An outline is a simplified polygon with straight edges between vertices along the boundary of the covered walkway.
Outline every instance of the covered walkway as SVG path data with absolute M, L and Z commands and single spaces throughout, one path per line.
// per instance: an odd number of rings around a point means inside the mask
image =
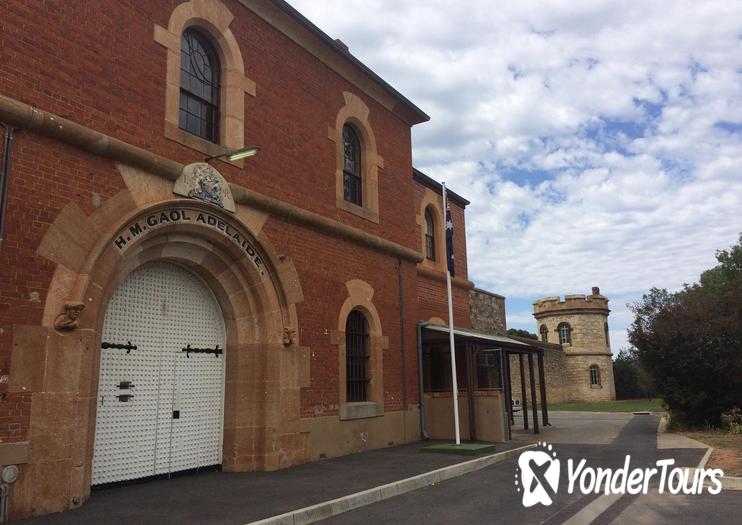
M 524 428 L 529 430 L 529 405 L 525 377 L 527 365 L 530 388 L 530 402 L 533 432 L 539 434 L 538 405 L 542 408 L 541 425 L 549 425 L 544 371 L 543 350 L 524 341 L 501 336 L 486 334 L 463 328 L 454 328 L 457 376 L 462 435 L 471 440 L 503 441 L 512 439 L 512 427 L 515 423 L 514 409 L 522 411 Z M 453 434 L 451 360 L 448 326 L 426 323 L 418 323 L 418 349 L 420 376 L 421 429 L 424 437 L 447 439 Z M 517 369 L 520 374 L 521 393 L 513 393 L 511 385 L 511 359 L 517 355 Z M 513 407 L 513 394 L 522 396 L 520 406 Z M 537 366 L 538 372 L 538 397 L 535 376 Z

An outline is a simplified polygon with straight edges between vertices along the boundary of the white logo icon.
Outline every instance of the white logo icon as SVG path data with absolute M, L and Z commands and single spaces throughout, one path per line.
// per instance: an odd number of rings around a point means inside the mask
M 560 472 L 560 462 L 556 457 L 556 453 L 550 444 L 540 442 L 536 445 L 543 450 L 529 450 L 520 454 L 518 462 L 518 471 L 515 476 L 515 482 L 518 491 L 523 491 L 522 503 L 524 507 L 531 507 L 539 503 L 545 506 L 551 505 L 557 492 Z

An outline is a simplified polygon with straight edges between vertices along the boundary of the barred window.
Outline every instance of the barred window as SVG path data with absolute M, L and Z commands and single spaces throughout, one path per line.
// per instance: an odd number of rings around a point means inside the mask
M 359 206 L 363 206 L 362 183 L 362 173 L 361 142 L 355 129 L 350 124 L 344 124 L 343 129 L 344 153 L 343 171 L 344 177 L 344 199 Z
M 368 374 L 369 362 L 369 332 L 368 323 L 364 314 L 354 309 L 349 315 L 346 324 L 346 368 L 347 402 L 360 402 L 367 401 L 369 378 Z
M 596 386 L 601 384 L 600 379 L 600 371 L 598 365 L 591 365 L 589 369 L 590 377 L 590 382 L 591 386 Z
M 434 261 L 436 260 L 435 247 L 435 223 L 430 209 L 426 209 L 425 214 L 425 246 L 427 259 Z
M 548 342 L 548 329 L 545 325 L 541 325 L 540 330 L 541 341 L 544 342 Z
M 183 32 L 181 47 L 180 82 L 180 100 L 179 127 L 195 135 L 216 144 L 219 140 L 219 102 L 220 80 L 220 65 L 218 55 L 214 47 L 206 36 L 198 30 L 191 28 Z
M 567 323 L 560 323 L 557 328 L 557 331 L 559 335 L 559 340 L 560 344 L 571 344 L 571 326 Z

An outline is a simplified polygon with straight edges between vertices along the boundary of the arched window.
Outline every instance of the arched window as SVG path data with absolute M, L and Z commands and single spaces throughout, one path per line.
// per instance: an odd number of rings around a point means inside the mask
M 219 143 L 219 117 L 220 67 L 219 59 L 214 47 L 203 33 L 192 28 L 184 31 L 182 35 L 180 74 L 180 101 L 179 124 L 180 128 L 211 142 Z
M 559 340 L 560 344 L 571 344 L 571 326 L 567 323 L 560 323 L 557 327 L 557 331 L 559 335 Z
M 609 327 L 607 322 L 605 322 L 604 325 L 604 329 L 605 335 L 606 345 L 610 347 L 609 331 Z
M 426 209 L 425 214 L 425 247 L 427 259 L 434 261 L 436 260 L 435 231 L 435 222 L 433 218 L 433 215 L 430 209 Z
M 547 325 L 541 325 L 540 330 L 541 341 L 544 342 L 548 342 L 548 330 L 546 326 Z
M 600 379 L 600 368 L 596 365 L 591 365 L 589 369 L 590 378 L 590 382 L 591 386 L 598 386 L 601 384 Z
M 344 171 L 344 196 L 345 200 L 359 206 L 363 205 L 362 185 L 361 142 L 355 129 L 350 124 L 345 124 L 343 128 L 344 154 L 343 173 Z
M 345 335 L 346 339 L 346 364 L 347 402 L 363 402 L 368 400 L 368 390 L 369 376 L 368 371 L 369 355 L 369 330 L 368 323 L 364 314 L 357 310 L 352 310 L 348 316 L 346 323 Z

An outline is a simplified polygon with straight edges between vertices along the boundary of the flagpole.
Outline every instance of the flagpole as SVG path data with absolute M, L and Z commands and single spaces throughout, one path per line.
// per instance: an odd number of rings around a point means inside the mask
M 446 273 L 448 308 L 449 339 L 451 360 L 453 404 L 455 431 L 455 439 L 456 445 L 460 445 L 459 415 L 457 378 L 454 327 L 453 314 L 451 276 L 448 264 L 448 258 L 447 256 Z M 442 194 L 444 219 L 443 238 L 447 240 L 446 232 L 448 216 L 447 197 L 445 183 L 442 183 Z

